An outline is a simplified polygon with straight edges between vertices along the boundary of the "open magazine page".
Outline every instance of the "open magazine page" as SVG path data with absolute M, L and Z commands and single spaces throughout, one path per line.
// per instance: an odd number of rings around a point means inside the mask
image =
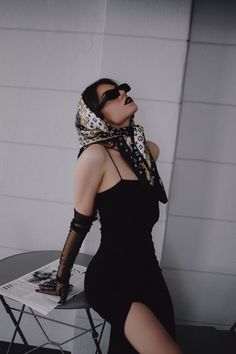
M 20 302 L 43 314 L 43 315 L 47 315 L 51 310 L 58 306 L 59 296 L 48 295 L 39 293 L 35 291 L 38 287 L 39 284 L 56 278 L 56 275 L 59 263 L 59 259 L 58 259 L 50 263 L 27 274 L 26 274 L 19 278 L 10 282 L 0 286 L 0 294 L 7 297 Z M 86 267 L 80 265 L 74 264 L 71 274 L 70 282 L 73 286 L 72 291 L 68 295 L 67 300 L 71 299 L 75 295 L 79 293 L 84 290 L 84 278 L 86 270 Z

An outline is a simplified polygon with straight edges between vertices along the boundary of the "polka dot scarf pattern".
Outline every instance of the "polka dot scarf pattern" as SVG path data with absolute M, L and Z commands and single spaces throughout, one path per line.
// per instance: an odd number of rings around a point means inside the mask
M 79 157 L 86 147 L 94 143 L 101 143 L 106 146 L 115 148 L 119 150 L 122 156 L 129 164 L 136 175 L 139 179 L 150 184 L 156 191 L 158 200 L 165 204 L 168 200 L 165 191 L 164 186 L 160 177 L 154 160 L 147 145 L 144 133 L 143 126 L 135 124 L 133 118 L 131 118 L 129 127 L 115 128 L 94 114 L 86 105 L 81 97 L 77 107 L 78 107 L 75 124 L 79 136 L 80 148 Z

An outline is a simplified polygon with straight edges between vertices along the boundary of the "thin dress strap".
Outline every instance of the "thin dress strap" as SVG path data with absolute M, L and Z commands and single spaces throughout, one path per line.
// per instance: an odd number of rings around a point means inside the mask
M 114 161 L 111 156 L 111 155 L 107 149 L 106 146 L 105 148 L 108 153 L 108 154 L 110 157 L 113 163 L 114 164 L 119 175 L 121 180 L 122 180 L 122 178 L 118 168 L 117 167 Z

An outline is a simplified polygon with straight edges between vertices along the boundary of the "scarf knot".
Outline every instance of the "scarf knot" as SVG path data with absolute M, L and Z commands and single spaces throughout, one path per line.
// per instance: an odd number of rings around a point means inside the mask
M 168 201 L 163 184 L 157 169 L 156 164 L 148 147 L 142 126 L 134 123 L 133 116 L 130 120 L 130 125 L 126 127 L 116 128 L 99 117 L 86 106 L 81 96 L 78 106 L 75 123 L 79 137 L 80 147 L 78 158 L 85 148 L 94 143 L 99 143 L 115 147 L 119 150 L 122 156 L 130 166 L 138 178 L 154 187 L 158 200 L 165 204 Z

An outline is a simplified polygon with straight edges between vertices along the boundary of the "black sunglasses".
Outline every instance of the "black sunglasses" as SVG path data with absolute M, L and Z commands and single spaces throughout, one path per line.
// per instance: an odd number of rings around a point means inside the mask
M 126 93 L 131 90 L 131 87 L 126 83 L 124 83 L 115 88 L 107 91 L 104 93 L 104 97 L 98 106 L 100 110 L 103 108 L 107 101 L 115 99 L 119 97 L 120 95 L 119 89 L 120 90 L 124 90 L 125 92 Z

